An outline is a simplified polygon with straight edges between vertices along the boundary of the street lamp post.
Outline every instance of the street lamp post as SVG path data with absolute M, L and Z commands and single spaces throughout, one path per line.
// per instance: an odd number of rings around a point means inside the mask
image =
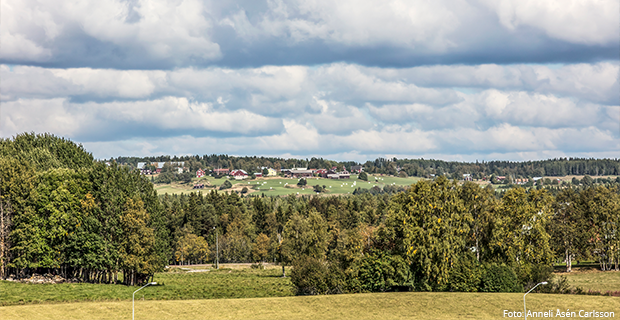
M 217 227 L 213 227 L 213 231 L 214 229 L 216 232 L 216 269 L 220 270 L 219 269 L 219 243 L 218 232 L 216 228 Z
M 135 291 L 134 292 L 132 296 L 132 320 L 134 320 L 135 312 L 135 293 L 139 291 L 147 286 L 151 285 L 155 285 L 158 283 L 156 282 L 152 282 L 148 283 L 137 290 Z
M 541 285 L 545 285 L 549 283 L 545 281 L 546 282 L 542 282 L 535 285 L 534 287 L 524 294 L 523 300 L 524 302 L 524 314 L 525 320 L 527 319 L 527 311 L 526 307 L 525 296 L 533 290 L 538 286 Z

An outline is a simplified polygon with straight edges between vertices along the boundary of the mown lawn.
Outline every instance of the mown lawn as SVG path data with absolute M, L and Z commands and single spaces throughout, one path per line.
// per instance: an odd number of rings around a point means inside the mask
M 220 268 L 222 269 L 200 272 L 172 272 L 158 273 L 154 276 L 159 285 L 145 288 L 138 293 L 139 297 L 148 300 L 207 299 L 270 297 L 292 296 L 294 292 L 289 278 L 281 278 L 281 269 L 275 268 L 264 270 L 257 270 L 248 268 L 236 269 Z M 132 292 L 138 288 L 121 285 L 93 284 L 28 284 L 4 281 L 0 281 L 0 305 L 31 304 L 83 301 L 103 301 L 126 300 L 131 299 Z
M 398 319 L 504 319 L 504 311 L 523 311 L 523 295 L 516 293 L 375 293 L 367 294 L 292 297 L 241 299 L 154 301 L 136 301 L 135 310 L 135 319 L 246 319 L 266 320 L 315 319 L 327 320 L 332 319 L 346 320 L 379 319 L 383 320 Z M 130 301 L 117 302 L 49 304 L 0 307 L 0 315 L 3 320 L 22 319 L 131 319 L 132 306 Z M 531 294 L 527 296 L 528 310 L 540 312 L 550 310 L 573 311 L 585 310 L 610 311 L 615 313 L 615 318 L 620 317 L 620 299 L 614 297 L 563 295 Z M 531 319 L 541 319 L 537 317 L 527 317 Z

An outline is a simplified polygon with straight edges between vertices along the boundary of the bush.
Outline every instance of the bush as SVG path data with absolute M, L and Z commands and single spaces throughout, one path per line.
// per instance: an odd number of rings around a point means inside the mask
M 241 191 L 242 194 L 244 194 L 248 192 L 249 191 L 247 187 L 243 187 Z
M 525 290 L 528 290 L 538 283 L 545 281 L 549 282 L 552 276 L 553 271 L 553 267 L 549 265 L 541 264 L 522 264 L 515 270 L 521 283 Z
M 482 274 L 481 291 L 486 292 L 522 292 L 522 287 L 517 276 L 512 268 L 504 264 L 500 265 L 493 263 L 484 266 Z
M 293 269 L 291 273 L 291 281 L 295 287 L 298 295 L 310 295 L 325 294 L 329 293 L 328 280 L 328 273 L 329 269 L 327 263 L 318 259 L 306 256 L 302 256 L 293 263 Z
M 458 259 L 450 271 L 449 287 L 450 291 L 465 292 L 475 292 L 480 291 L 483 273 L 483 268 L 471 253 L 467 253 Z
M 366 172 L 361 172 L 360 174 L 359 172 L 358 179 L 365 181 L 368 181 L 368 176 Z
M 302 178 L 302 180 L 301 178 L 297 184 L 298 186 L 302 187 L 306 185 L 307 183 L 306 179 Z
M 223 190 L 231 188 L 232 186 L 231 182 L 228 180 L 227 180 L 220 186 L 219 190 Z
M 392 256 L 383 252 L 376 252 L 366 255 L 361 261 L 358 273 L 359 284 L 361 291 L 370 292 L 377 292 L 388 291 L 393 287 L 403 285 L 406 280 L 408 266 L 400 256 Z

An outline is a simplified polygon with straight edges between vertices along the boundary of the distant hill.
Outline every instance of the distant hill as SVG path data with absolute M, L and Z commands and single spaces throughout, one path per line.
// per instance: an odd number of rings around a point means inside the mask
M 363 165 L 365 171 L 371 173 L 378 173 L 395 175 L 402 172 L 407 176 L 424 177 L 429 177 L 433 175 L 445 175 L 456 178 L 462 177 L 462 174 L 471 174 L 473 178 L 477 179 L 493 175 L 508 176 L 515 178 L 522 178 L 544 176 L 587 175 L 593 176 L 620 175 L 620 159 L 561 158 L 537 161 L 502 161 L 462 162 L 428 159 L 416 159 L 378 158 L 373 161 L 367 161 L 363 164 L 352 161 L 337 161 L 320 158 L 300 159 L 291 159 L 257 156 L 249 156 L 239 157 L 226 155 L 162 156 L 152 157 L 120 157 L 109 160 L 136 168 L 138 162 L 151 162 L 184 161 L 189 170 L 221 168 L 242 169 L 250 173 L 259 172 L 259 168 L 270 167 L 278 169 L 298 167 L 319 168 L 344 167 L 350 170 L 351 166 Z

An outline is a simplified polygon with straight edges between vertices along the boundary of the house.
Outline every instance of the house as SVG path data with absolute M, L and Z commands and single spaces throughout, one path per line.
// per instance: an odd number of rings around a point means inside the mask
M 473 179 L 471 175 L 472 174 L 463 174 L 463 180 L 466 181 L 473 181 Z
M 242 170 L 232 170 L 234 171 L 230 172 L 230 176 L 234 177 L 235 180 L 242 180 L 248 178 L 248 175 L 246 171 Z
M 213 170 L 213 174 L 218 175 L 225 175 L 229 174 L 230 170 L 231 169 L 225 168 L 227 169 L 215 169 Z
M 291 169 L 289 173 L 291 177 L 297 178 L 308 177 L 312 177 L 312 171 L 310 170 Z
M 530 179 L 525 179 L 517 178 L 519 179 L 515 179 L 514 182 L 516 184 L 520 184 L 518 185 L 525 184 L 530 181 L 528 180 Z
M 165 164 L 165 162 L 156 162 L 155 165 L 156 169 L 156 173 L 160 174 Z
M 336 173 L 330 170 L 328 174 L 327 173 L 327 178 L 332 179 L 350 179 L 350 173 L 346 171 L 347 170 L 337 173 Z
M 351 172 L 361 173 L 363 170 L 363 166 L 359 165 L 360 166 L 351 166 Z
M 325 169 L 319 169 L 314 172 L 314 173 L 319 175 L 320 176 L 324 178 L 327 178 L 328 171 Z
M 137 169 L 140 170 L 141 174 L 146 175 L 148 175 L 152 174 L 151 170 L 147 169 L 146 166 L 146 162 L 138 162 L 136 166 Z
M 259 177 L 263 177 L 263 173 L 261 172 L 256 172 L 258 173 L 254 173 L 254 176 L 258 178 Z
M 196 176 L 197 178 L 201 178 L 201 177 L 205 176 L 205 172 L 201 169 L 198 169 L 196 172 Z
M 277 175 L 277 174 L 276 170 L 272 168 L 268 168 L 268 170 L 267 168 L 268 172 L 267 176 L 269 177 L 273 177 Z

